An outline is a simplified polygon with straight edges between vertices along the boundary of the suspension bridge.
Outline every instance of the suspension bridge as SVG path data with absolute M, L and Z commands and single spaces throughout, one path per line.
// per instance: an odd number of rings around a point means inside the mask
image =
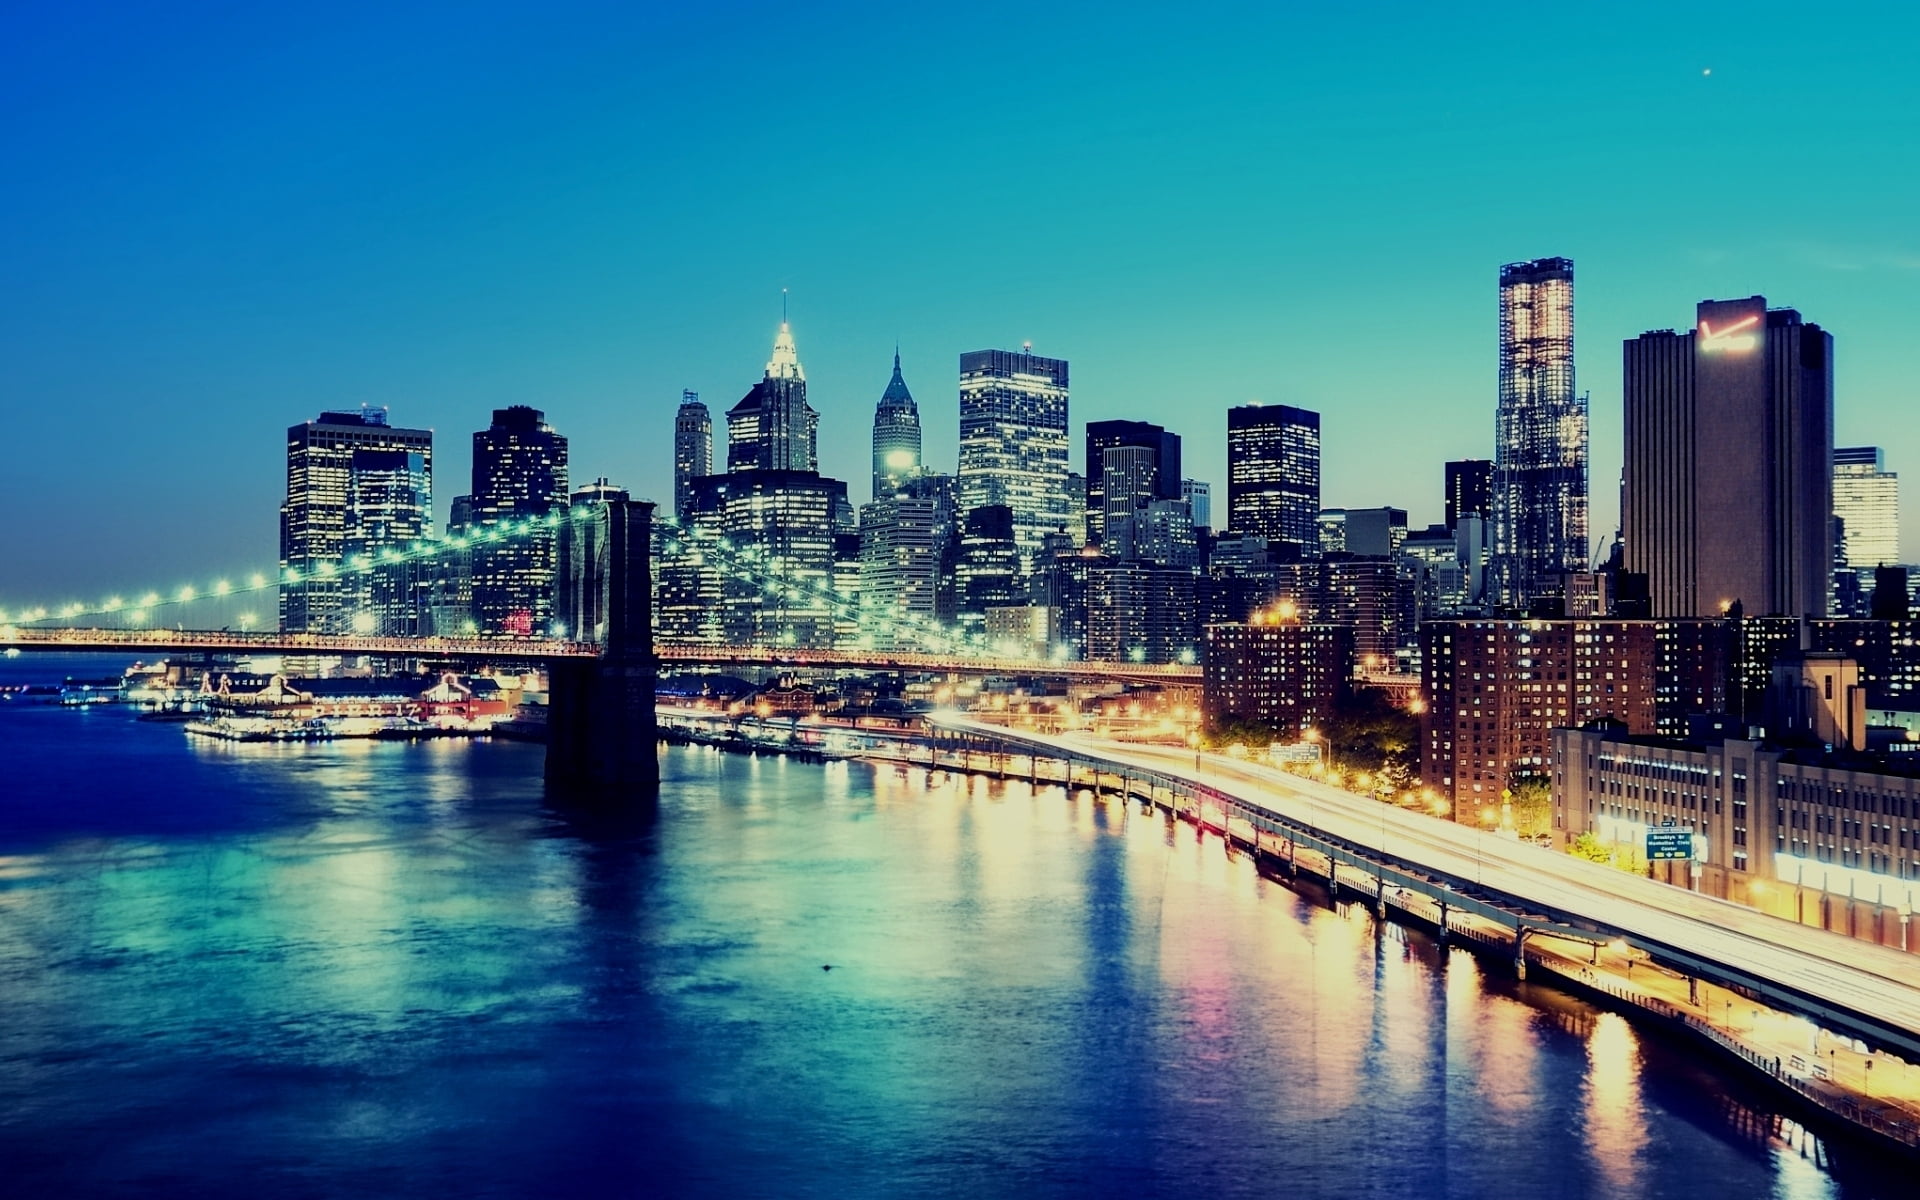
M 293 567 L 171 588 L 119 594 L 91 601 L 0 607 L 0 651 L 175 653 L 397 659 L 542 666 L 550 675 L 549 773 L 615 784 L 653 779 L 653 691 L 660 666 L 741 666 L 801 670 L 983 675 L 1198 686 L 1202 669 L 1193 663 L 1093 662 L 1010 651 L 972 633 L 914 613 L 882 611 L 835 590 L 827 573 L 684 522 L 663 522 L 656 530 L 650 501 L 621 501 L 564 510 L 433 541 L 397 545 L 320 564 L 307 575 Z M 483 634 L 467 622 L 457 633 L 407 637 L 383 632 L 367 612 L 352 614 L 347 632 L 261 629 L 257 609 L 278 606 L 279 591 L 311 579 L 354 583 L 390 567 L 424 563 L 488 544 L 562 536 L 568 525 L 593 523 L 603 544 L 598 570 L 605 620 L 590 640 L 552 628 L 545 637 Z M 690 563 L 752 602 L 836 631 L 829 644 L 730 645 L 714 640 L 656 643 L 653 625 L 653 556 L 656 546 L 680 563 Z

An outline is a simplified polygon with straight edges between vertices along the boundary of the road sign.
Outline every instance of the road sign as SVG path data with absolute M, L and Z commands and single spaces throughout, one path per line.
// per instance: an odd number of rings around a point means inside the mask
M 1682 860 L 1691 858 L 1693 853 L 1693 833 L 1688 830 L 1649 829 L 1646 835 L 1646 855 L 1649 860 Z

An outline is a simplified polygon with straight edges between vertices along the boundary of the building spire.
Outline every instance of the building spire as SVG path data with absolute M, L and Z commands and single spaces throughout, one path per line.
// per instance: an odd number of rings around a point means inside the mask
M 766 379 L 790 379 L 804 381 L 804 372 L 798 359 L 796 347 L 787 317 L 787 289 L 782 288 L 782 321 L 774 343 L 772 356 L 766 367 Z

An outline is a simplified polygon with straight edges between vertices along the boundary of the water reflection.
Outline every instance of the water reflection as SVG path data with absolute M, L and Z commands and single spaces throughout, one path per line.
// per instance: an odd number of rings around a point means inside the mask
M 1620 1018 L 1489 975 L 1474 958 L 1280 885 L 1212 837 L 1115 799 L 889 767 L 819 766 L 678 748 L 665 757 L 661 806 L 627 813 L 545 799 L 536 747 L 498 745 L 244 747 L 239 755 L 68 721 L 59 763 L 24 761 L 0 814 L 0 1154 L 25 1195 L 168 1188 L 210 1195 L 631 1192 L 763 1195 L 1569 1195 L 1893 1195 L 1870 1177 L 1839 1183 L 1817 1163 L 1743 1134 L 1727 1114 L 1741 1104 L 1685 1057 L 1645 1042 Z M 56 810 L 79 764 L 118 799 Z

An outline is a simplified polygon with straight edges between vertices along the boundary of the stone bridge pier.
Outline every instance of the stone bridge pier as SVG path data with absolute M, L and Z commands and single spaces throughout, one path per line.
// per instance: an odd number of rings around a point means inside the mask
M 654 503 L 620 499 L 601 506 L 594 519 L 561 535 L 580 537 L 584 553 L 568 556 L 578 586 L 598 588 L 605 600 L 606 634 L 599 659 L 555 660 L 550 677 L 546 779 L 555 784 L 636 795 L 657 793 L 659 784 L 655 716 L 656 663 L 652 642 L 650 534 Z

